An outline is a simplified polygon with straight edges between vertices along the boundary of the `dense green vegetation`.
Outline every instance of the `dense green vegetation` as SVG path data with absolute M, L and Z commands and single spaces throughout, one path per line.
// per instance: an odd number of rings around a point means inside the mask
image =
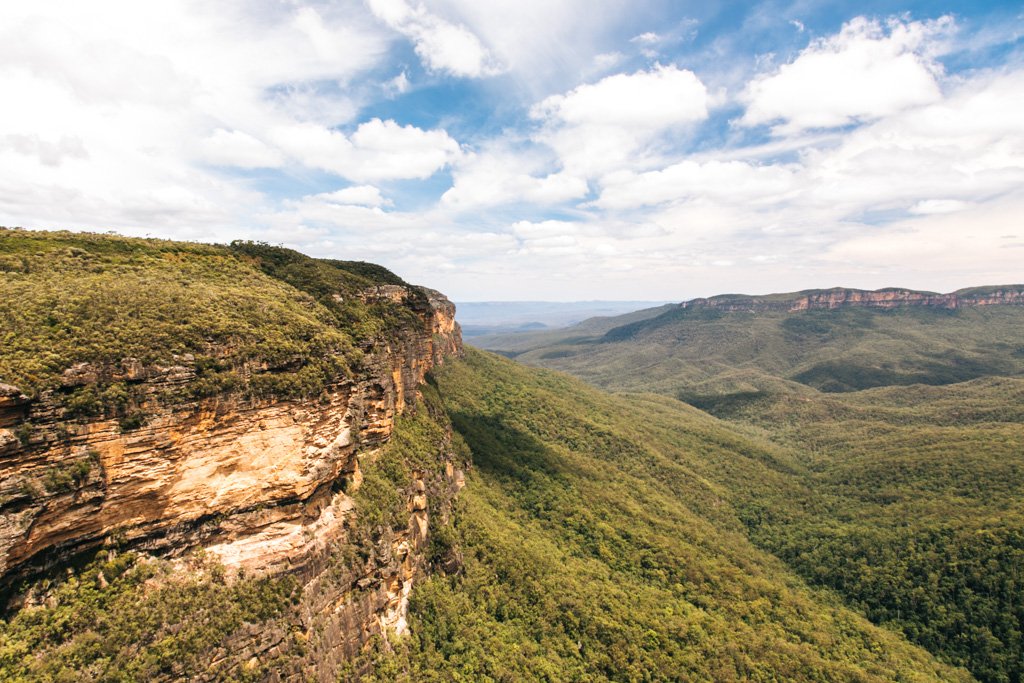
M 529 370 L 478 352 L 470 352 L 468 361 L 445 368 L 436 379 L 455 428 L 471 449 L 475 469 L 459 499 L 453 527 L 466 562 L 460 574 L 432 577 L 413 592 L 410 638 L 399 641 L 396 654 L 377 652 L 375 680 L 491 681 L 816 680 L 968 680 L 967 673 L 942 666 L 895 634 L 872 626 L 826 594 L 811 591 L 777 560 L 746 540 L 742 509 L 753 496 L 737 494 L 722 483 L 744 481 L 765 490 L 793 465 L 784 452 L 675 401 L 653 397 L 612 397 L 563 376 Z
M 780 396 L 742 407 L 741 414 L 768 431 L 775 441 L 798 447 L 810 470 L 804 479 L 814 490 L 834 497 L 827 517 L 794 517 L 781 523 L 769 520 L 752 526 L 755 541 L 784 559 L 813 582 L 835 588 L 873 620 L 902 629 L 913 640 L 969 668 L 982 680 L 1020 680 L 1024 673 L 1024 510 L 1021 506 L 1024 475 L 1024 379 L 984 379 L 947 386 L 892 387 L 809 401 Z
M 360 347 L 409 323 L 410 309 L 383 301 L 365 302 L 355 294 L 377 285 L 403 283 L 383 268 L 367 264 L 313 259 L 287 249 L 242 241 L 228 247 L 77 233 L 48 233 L 0 229 L 0 380 L 31 394 L 60 386 L 60 374 L 76 363 L 89 363 L 118 372 L 127 358 L 149 366 L 193 365 L 199 377 L 187 387 L 196 396 L 232 390 L 254 395 L 316 396 L 327 382 L 349 371 L 361 358 Z M 101 378 L 100 382 L 69 392 L 64 401 L 72 415 L 88 416 L 110 411 L 121 415 L 127 429 L 141 421 L 132 414 L 133 394 L 128 382 Z
M 520 360 L 565 369 L 602 386 L 623 391 L 651 389 L 700 407 L 784 448 L 796 464 L 788 474 L 786 486 L 761 489 L 739 480 L 726 483 L 733 491 L 758 490 L 741 513 L 751 541 L 785 561 L 811 583 L 836 590 L 849 605 L 876 622 L 898 630 L 947 661 L 967 667 L 984 681 L 1024 680 L 1024 396 L 1020 348 L 1024 306 L 995 306 L 957 310 L 918 308 L 889 311 L 850 308 L 831 311 L 745 313 L 694 308 L 620 321 L 605 320 L 588 335 L 571 328 L 554 335 L 498 341 Z
M 430 385 L 422 387 L 422 397 L 413 409 L 397 418 L 393 435 L 376 461 L 364 468 L 363 482 L 354 494 L 361 529 L 374 536 L 405 527 L 409 520 L 408 507 L 409 487 L 416 474 L 430 483 L 436 484 L 443 479 L 442 464 L 439 454 L 448 454 L 457 466 L 464 467 L 470 456 L 461 440 L 453 443 L 450 436 L 449 421 L 437 389 Z M 431 524 L 441 521 L 441 515 L 432 514 Z M 431 500 L 437 505 L 445 496 L 431 496 Z
M 23 608 L 7 622 L 0 621 L 0 680 L 12 683 L 23 681 L 82 681 L 129 682 L 151 680 L 159 676 L 183 680 L 207 671 L 201 656 L 228 639 L 245 624 L 264 622 L 282 613 L 298 595 L 295 581 L 289 577 L 277 579 L 243 579 L 227 585 L 220 566 L 197 558 L 187 572 L 173 571 L 168 562 L 146 559 L 129 552 L 116 554 L 103 551 L 94 561 L 50 590 L 45 605 Z M 260 680 L 267 670 L 257 666 L 223 674 L 229 680 Z

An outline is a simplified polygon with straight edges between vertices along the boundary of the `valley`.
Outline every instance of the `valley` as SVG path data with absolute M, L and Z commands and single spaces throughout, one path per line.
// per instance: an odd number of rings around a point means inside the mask
M 772 489 L 752 500 L 744 521 L 755 544 L 782 559 L 812 584 L 833 589 L 873 621 L 893 627 L 937 654 L 967 667 L 982 680 L 1017 680 L 1023 675 L 1021 645 L 1024 596 L 1020 581 L 1024 558 L 1021 490 L 1024 485 L 1024 383 L 1019 346 L 1024 310 L 1018 303 L 1021 286 L 976 288 L 956 295 L 902 294 L 894 305 L 890 290 L 873 305 L 865 294 L 833 296 L 837 290 L 770 297 L 722 297 L 621 319 L 596 319 L 558 333 L 519 335 L 490 339 L 490 346 L 521 362 L 561 369 L 615 392 L 654 391 L 706 411 L 788 450 L 803 469 L 792 473 L 810 495 L 804 499 Z

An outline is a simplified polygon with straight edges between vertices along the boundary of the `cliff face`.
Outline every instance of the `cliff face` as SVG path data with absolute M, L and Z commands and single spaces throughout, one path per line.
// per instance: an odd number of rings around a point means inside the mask
M 952 309 L 975 306 L 998 305 L 1024 305 L 1024 285 L 1009 285 L 978 290 L 966 290 L 945 294 L 890 288 L 873 291 L 840 288 L 802 293 L 792 298 L 785 298 L 732 295 L 696 299 L 681 303 L 680 308 L 704 308 L 726 311 L 782 311 L 789 312 L 856 307 L 890 309 L 908 306 L 921 306 Z
M 316 400 L 253 400 L 229 393 L 184 403 L 167 402 L 197 378 L 194 360 L 184 356 L 173 366 L 146 366 L 128 357 L 115 366 L 76 365 L 66 370 L 60 381 L 67 390 L 112 378 L 128 383 L 139 396 L 147 418 L 141 427 L 113 419 L 72 420 L 54 390 L 30 400 L 14 386 L 0 384 L 0 573 L 8 589 L 20 579 L 66 561 L 80 552 L 111 545 L 174 558 L 200 546 L 231 570 L 272 574 L 290 572 L 303 584 L 302 601 L 286 629 L 257 629 L 211 659 L 211 672 L 287 650 L 285 633 L 297 629 L 307 633 L 308 666 L 292 673 L 332 681 L 335 669 L 375 634 L 404 630 L 408 595 L 417 573 L 423 570 L 429 523 L 428 503 L 444 513 L 462 482 L 461 463 L 454 462 L 450 447 L 432 454 L 441 477 L 419 472 L 407 485 L 409 520 L 403 532 L 382 531 L 370 556 L 339 567 L 335 555 L 353 534 L 354 494 L 362 482 L 362 468 L 392 436 L 396 415 L 413 408 L 426 372 L 463 351 L 453 305 L 435 291 L 389 284 L 361 293 L 365 301 L 384 300 L 410 311 L 417 322 L 373 341 L 353 375 L 335 379 Z

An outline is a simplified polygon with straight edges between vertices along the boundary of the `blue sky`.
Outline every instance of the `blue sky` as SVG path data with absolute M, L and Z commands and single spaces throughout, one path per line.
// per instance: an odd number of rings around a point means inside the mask
M 0 109 L 0 224 L 103 231 L 207 241 L 247 238 L 291 246 L 315 256 L 375 261 L 459 300 L 683 299 L 726 292 L 760 293 L 830 286 L 905 286 L 943 291 L 973 285 L 1024 281 L 1024 7 L 1002 2 L 584 2 L 580 0 L 377 0 L 330 2 L 42 2 L 0 7 L 0 83 L 7 105 Z

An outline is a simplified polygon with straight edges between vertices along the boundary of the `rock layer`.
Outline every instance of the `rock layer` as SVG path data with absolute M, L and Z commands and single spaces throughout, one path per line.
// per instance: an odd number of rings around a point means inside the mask
M 726 311 L 742 311 L 753 312 L 776 311 L 792 312 L 850 307 L 862 307 L 888 309 L 910 306 L 922 306 L 955 309 L 976 306 L 1001 305 L 1024 305 L 1024 285 L 1007 285 L 989 288 L 961 290 L 946 294 L 891 288 L 872 291 L 842 288 L 802 292 L 795 297 L 782 299 L 772 295 L 764 296 L 729 295 L 695 299 L 681 303 L 680 308 L 702 308 Z
M 354 505 L 350 495 L 361 483 L 360 461 L 372 457 L 391 436 L 396 415 L 414 403 L 427 371 L 462 351 L 453 305 L 436 291 L 388 285 L 366 293 L 367 300 L 382 299 L 410 310 L 418 322 L 370 343 L 360 368 L 350 376 L 337 378 L 318 400 L 249 400 L 231 393 L 186 403 L 167 403 L 168 389 L 187 385 L 197 376 L 188 357 L 171 367 L 147 367 L 127 358 L 116 369 L 77 364 L 61 376 L 64 388 L 86 386 L 111 377 L 130 382 L 144 400 L 146 424 L 128 429 L 116 419 L 72 420 L 54 390 L 31 400 L 15 387 L 0 384 L 0 573 L 8 589 L 20 579 L 69 560 L 76 553 L 109 544 L 172 557 L 201 546 L 231 569 L 271 573 L 292 572 L 304 585 L 301 622 L 315 666 L 294 674 L 332 681 L 333 671 L 375 633 L 404 631 L 409 591 L 424 563 L 428 524 L 427 495 L 432 492 L 447 500 L 461 487 L 462 473 L 448 452 L 437 453 L 444 481 L 409 482 L 409 526 L 401 533 L 386 532 L 365 561 L 340 568 L 332 553 L 347 539 Z M 212 673 L 237 664 L 239 651 L 258 659 L 279 655 L 285 641 L 262 629 L 210 661 Z

